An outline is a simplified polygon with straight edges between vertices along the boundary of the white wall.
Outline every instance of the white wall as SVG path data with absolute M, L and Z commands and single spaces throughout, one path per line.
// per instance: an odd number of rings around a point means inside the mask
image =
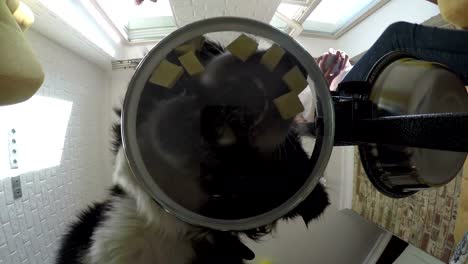
M 425 0 L 392 0 L 366 19 L 344 35 L 338 40 L 338 46 L 352 57 L 357 55 L 367 50 L 375 41 L 379 37 L 386 27 L 395 22 L 400 21 L 404 21 L 416 23 L 421 23 L 433 16 L 439 14 L 438 6 L 431 3 Z
M 433 16 L 437 15 L 440 12 L 437 6 L 425 0 L 392 0 L 388 3 L 337 40 L 302 36 L 295 38 L 312 56 L 316 57 L 327 51 L 331 48 L 343 50 L 348 53 L 351 57 L 359 54 L 369 48 L 381 34 L 385 28 L 394 22 L 400 21 L 404 21 L 416 23 L 421 23 Z
M 35 15 L 35 20 L 32 29 L 46 36 L 50 39 L 72 51 L 84 58 L 97 64 L 104 69 L 109 69 L 109 62 L 119 44 L 110 38 L 99 26 L 79 1 L 73 0 L 62 0 L 58 1 L 54 0 L 24 0 L 24 2 L 30 6 Z
M 339 45 L 338 40 L 328 39 L 315 38 L 302 36 L 300 36 L 295 39 L 314 57 L 317 57 L 321 55 L 329 50 L 329 48 L 340 49 Z
M 111 106 L 119 108 L 121 107 L 130 81 L 135 71 L 134 69 L 118 69 L 112 71 L 111 75 L 111 79 L 110 98 Z M 114 114 L 112 114 L 112 120 L 116 120 Z
M 335 147 L 333 151 L 324 175 L 331 204 L 323 216 L 309 224 L 308 229 L 301 219 L 280 223 L 274 235 L 259 243 L 249 242 L 248 246 L 256 253 L 256 259 L 251 263 L 259 263 L 263 260 L 269 260 L 273 263 L 304 264 L 315 263 L 338 264 L 344 263 L 355 264 L 362 263 L 383 231 L 374 224 L 367 222 L 359 216 L 346 211 L 338 210 L 351 207 L 354 158 L 354 149 L 350 147 Z M 306 147 L 311 145 L 306 139 L 303 143 Z
M 109 111 L 107 74 L 98 67 L 41 35 L 31 31 L 26 34 L 45 70 L 46 80 L 36 96 L 21 105 L 0 107 L 0 168 L 0 263 L 14 264 L 19 263 L 53 263 L 59 239 L 63 235 L 66 225 L 75 217 L 76 213 L 92 201 L 102 198 L 106 190 L 110 185 L 110 167 L 107 162 L 109 155 L 109 137 L 106 128 L 105 112 Z M 13 126 L 18 129 L 19 171 L 11 171 L 7 162 L 8 150 L 3 143 L 7 141 L 7 131 Z M 23 198 L 16 200 L 12 199 L 11 181 L 9 177 L 20 173 L 23 190 Z
M 122 45 L 118 48 L 116 49 L 116 53 L 114 57 L 114 60 L 120 60 L 133 59 L 142 58 L 158 43 L 156 42 L 152 42 L 148 43 L 144 43 L 127 45 Z
M 259 263 L 263 260 L 268 260 L 274 263 L 303 264 L 317 263 L 336 264 L 361 264 L 366 257 L 378 238 L 384 231 L 377 226 L 367 222 L 351 211 L 337 211 L 333 208 L 329 208 L 326 212 L 323 217 L 310 224 L 308 229 L 304 226 L 303 222 L 299 220 L 292 222 L 284 222 L 279 225 L 276 234 L 260 243 L 249 243 L 248 246 L 256 253 L 256 259 L 251 263 Z

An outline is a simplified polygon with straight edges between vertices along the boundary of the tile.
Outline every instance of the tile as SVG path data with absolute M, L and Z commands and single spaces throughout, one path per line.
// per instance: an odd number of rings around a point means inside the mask
M 384 196 L 375 190 L 372 185 L 368 180 L 362 167 L 359 162 L 359 156 L 355 160 L 355 173 L 356 177 L 352 180 L 356 183 L 354 190 L 353 209 L 366 218 L 385 228 L 394 234 L 418 247 L 439 259 L 444 260 L 449 251 L 453 250 L 456 240 L 454 233 L 459 207 L 459 199 L 462 188 L 457 185 L 462 185 L 462 179 L 463 175 L 461 174 L 448 185 L 444 187 L 422 191 L 408 198 L 402 199 L 391 199 Z
M 59 233 L 52 235 L 44 234 L 44 230 L 49 233 L 50 226 L 60 223 L 65 226 L 79 208 L 80 204 L 66 203 L 67 196 L 76 201 L 81 194 L 74 192 L 67 193 L 67 189 L 58 186 L 71 185 L 73 190 L 86 183 L 90 177 L 94 177 L 93 182 L 94 187 L 83 199 L 83 204 L 88 203 L 107 189 L 109 180 L 104 177 L 95 177 L 95 175 L 111 175 L 101 166 L 89 166 L 88 164 L 102 164 L 106 161 L 110 161 L 111 154 L 104 154 L 103 150 L 108 149 L 108 142 L 101 142 L 101 131 L 103 138 L 108 126 L 97 113 L 101 113 L 106 105 L 107 87 L 106 83 L 108 76 L 101 69 L 70 51 L 34 32 L 28 32 L 24 35 L 30 38 L 33 48 L 39 56 L 46 74 L 46 83 L 39 89 L 38 96 L 42 96 L 65 100 L 72 103 L 72 113 L 68 121 L 67 133 L 64 140 L 63 151 L 60 164 L 54 168 L 30 172 L 21 175 L 23 191 L 22 199 L 12 200 L 11 183 L 9 178 L 0 181 L 0 263 L 32 263 L 45 264 L 52 263 L 55 248 L 64 229 L 57 229 Z M 82 177 L 70 178 L 70 172 L 80 170 Z M 55 214 L 52 222 L 41 222 L 41 218 L 48 218 L 48 214 Z M 69 210 L 62 210 L 59 206 L 63 204 Z M 88 137 L 91 132 L 100 137 Z M 111 111 L 110 104 L 108 109 L 110 117 Z M 4 139 L 0 132 L 0 140 Z

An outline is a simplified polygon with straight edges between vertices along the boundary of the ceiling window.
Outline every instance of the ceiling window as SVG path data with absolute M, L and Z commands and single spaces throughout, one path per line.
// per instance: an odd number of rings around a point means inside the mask
M 387 3 L 390 0 L 297 0 L 284 0 L 280 5 L 271 23 L 274 26 L 294 36 L 301 34 L 317 37 L 332 38 L 336 39 L 345 33 L 356 25 L 361 21 Z
M 155 41 L 163 38 L 176 29 L 176 24 L 173 15 L 169 0 L 160 0 L 156 2 L 149 1 L 145 1 L 139 6 L 135 5 L 133 0 L 96 0 L 96 1 L 101 9 L 112 22 L 124 38 L 133 43 L 138 42 Z
M 279 6 L 277 11 L 288 18 L 293 20 L 299 18 L 299 17 L 303 11 L 304 7 L 304 6 L 296 4 L 286 3 L 281 3 Z

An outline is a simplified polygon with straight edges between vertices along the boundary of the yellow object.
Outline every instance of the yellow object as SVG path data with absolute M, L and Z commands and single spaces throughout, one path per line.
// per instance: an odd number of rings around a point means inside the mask
M 253 55 L 256 51 L 258 46 L 258 43 L 254 40 L 243 34 L 238 37 L 238 38 L 228 45 L 226 49 L 233 55 L 238 58 L 243 62 L 247 61 L 249 57 Z
M 275 99 L 274 98 L 274 103 L 281 116 L 285 121 L 294 117 L 298 114 L 304 111 L 304 108 L 298 96 L 295 92 L 290 92 L 288 93 L 283 95 Z
M 268 49 L 262 57 L 260 63 L 264 65 L 268 70 L 273 71 L 279 63 L 283 56 L 284 56 L 285 52 L 282 48 L 275 44 Z
M 34 15 L 32 11 L 27 5 L 22 2 L 20 2 L 19 6 L 13 14 L 14 17 L 17 23 L 23 31 L 25 31 L 31 27 L 31 26 L 34 22 Z
M 19 0 L 6 0 L 6 2 L 7 6 L 12 14 L 18 9 L 20 3 Z
M 200 51 L 203 46 L 205 39 L 203 36 L 198 36 L 200 37 L 195 38 L 190 41 L 176 48 L 174 50 L 180 54 L 184 54 L 191 51 Z
M 441 12 L 442 17 L 448 22 L 452 24 L 461 28 L 468 28 L 468 17 L 466 11 L 468 8 L 468 0 L 438 0 L 438 4 Z
M 286 84 L 290 90 L 292 92 L 298 95 L 300 93 L 308 86 L 308 83 L 304 76 L 300 70 L 299 67 L 295 66 L 287 73 L 283 76 L 283 80 Z
M 30 98 L 39 89 L 43 82 L 44 78 L 44 73 L 29 43 L 25 38 L 19 26 L 10 11 L 11 6 L 14 10 L 14 5 L 10 1 L 8 6 L 5 0 L 0 0 L 0 106 L 12 104 L 24 101 Z
M 258 263 L 261 264 L 272 264 L 274 263 L 270 260 L 262 260 Z
M 189 52 L 179 58 L 179 60 L 182 65 L 185 69 L 191 76 L 199 74 L 203 72 L 204 71 L 204 67 L 198 59 L 194 52 L 195 51 L 189 51 Z
M 166 88 L 172 88 L 184 73 L 184 69 L 181 67 L 170 62 L 166 60 L 163 60 L 156 68 L 150 78 L 149 82 L 153 83 L 154 84 L 162 86 Z

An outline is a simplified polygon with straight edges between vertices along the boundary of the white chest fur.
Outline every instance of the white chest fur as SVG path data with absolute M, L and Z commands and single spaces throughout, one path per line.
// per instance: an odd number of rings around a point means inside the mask
M 125 197 L 114 198 L 113 209 L 107 213 L 105 221 L 97 229 L 92 237 L 93 243 L 88 253 L 83 260 L 86 264 L 153 264 L 188 264 L 194 256 L 190 237 L 197 233 L 196 228 L 182 222 L 167 213 L 160 207 L 139 187 L 130 171 L 122 149 L 117 154 L 114 176 L 114 181 L 118 184 L 129 194 Z
M 116 201 L 114 209 L 108 213 L 108 217 L 93 235 L 94 242 L 86 259 L 86 263 L 93 264 L 109 263 L 116 264 L 148 264 L 153 263 L 182 264 L 189 263 L 193 256 L 193 252 L 190 240 L 181 236 L 171 236 L 166 231 L 172 227 L 169 225 L 162 226 L 154 222 L 148 222 L 137 213 L 135 201 L 130 198 L 124 198 Z

